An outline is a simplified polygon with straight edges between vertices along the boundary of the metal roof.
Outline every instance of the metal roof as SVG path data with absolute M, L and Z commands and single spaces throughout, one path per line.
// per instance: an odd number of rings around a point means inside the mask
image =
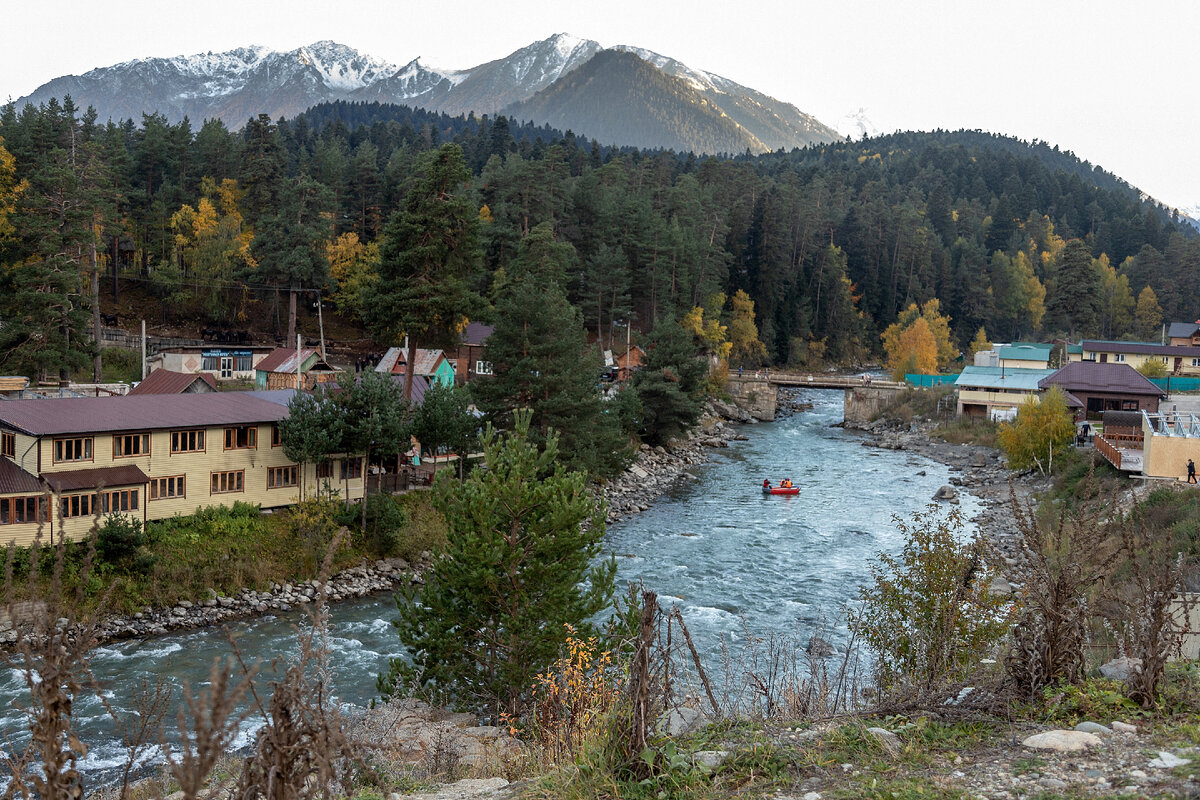
M 1190 338 L 1200 331 L 1200 320 L 1193 322 L 1174 322 L 1170 323 L 1167 334 L 1169 338 Z
M 416 368 L 413 375 L 431 376 L 435 374 L 440 361 L 445 358 L 443 351 L 439 349 L 429 349 L 417 348 L 415 354 L 415 360 Z M 377 372 L 396 374 L 404 374 L 405 368 L 405 353 L 401 347 L 394 347 L 388 349 L 376 368 Z
M 1038 343 L 1014 343 L 998 348 L 998 358 L 1006 360 L 1020 360 L 1048 362 L 1053 345 Z
M 1174 357 L 1200 357 L 1200 347 L 1181 345 L 1164 345 L 1156 343 L 1140 342 L 1122 342 L 1095 340 L 1086 340 L 1082 342 L 1083 350 L 1091 352 L 1120 353 Z
M 5 457 L 0 457 L 0 495 L 15 494 L 35 494 L 44 492 L 44 488 L 36 476 L 23 470 L 12 461 Z
M 255 371 L 262 372 L 289 373 L 295 373 L 297 369 L 296 348 L 277 348 L 255 365 Z M 317 350 L 305 348 L 300 350 L 300 362 L 302 372 L 304 362 L 319 355 Z
M 1042 379 L 1039 384 L 1043 389 L 1056 384 L 1071 393 L 1096 393 L 1165 396 L 1164 391 L 1127 364 L 1082 361 L 1071 363 L 1047 378 Z
M 131 390 L 126 396 L 146 394 L 176 394 L 185 393 L 193 383 L 199 381 L 209 387 L 211 392 L 217 390 L 214 379 L 208 373 L 183 373 L 162 369 L 155 369 L 150 375 Z
M 1039 381 L 1057 372 L 1051 369 L 1032 369 L 1008 367 L 976 366 L 966 366 L 955 381 L 955 386 L 961 389 L 985 389 L 995 391 L 1004 391 L 1039 392 Z
M 483 345 L 494 331 L 494 326 L 484 324 L 477 322 L 470 322 L 461 335 L 460 340 L 463 344 L 476 345 Z
M 0 424 L 33 436 L 201 427 L 276 422 L 288 416 L 287 406 L 244 392 L 218 392 L 162 395 L 150 394 L 120 397 L 78 398 L 9 401 L 0 405 Z
M 149 479 L 139 467 L 132 465 L 124 465 L 116 467 L 84 469 L 49 473 L 43 473 L 43 478 L 54 492 L 116 487 L 146 484 Z

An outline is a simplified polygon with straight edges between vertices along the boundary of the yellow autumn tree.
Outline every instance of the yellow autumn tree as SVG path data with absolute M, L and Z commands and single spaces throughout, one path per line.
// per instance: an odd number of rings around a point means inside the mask
M 337 285 L 333 298 L 341 313 L 362 320 L 364 289 L 373 285 L 379 280 L 379 251 L 376 241 L 363 246 L 356 233 L 344 233 L 326 245 L 326 253 L 330 266 L 330 272 Z
M 944 370 L 957 355 L 957 350 L 951 339 L 949 317 L 941 313 L 939 299 L 933 298 L 922 305 L 912 304 L 900 314 L 896 322 L 889 326 L 882 335 L 887 367 L 899 381 L 907 373 L 936 373 Z M 916 334 L 908 332 L 918 326 L 921 330 Z
M 179 271 L 183 285 L 200 303 L 207 314 L 214 319 L 228 320 L 236 316 L 233 309 L 237 295 L 235 280 L 238 272 L 256 266 L 250 249 L 253 233 L 245 224 L 238 206 L 241 194 L 235 179 L 225 179 L 219 184 L 206 176 L 201 182 L 201 197 L 195 207 L 185 204 L 171 217 L 170 224 L 173 233 L 175 266 Z
M 27 187 L 26 181 L 17 181 L 16 174 L 15 158 L 3 147 L 4 138 L 0 136 L 0 242 L 9 237 L 16 231 L 9 219 L 15 211 L 18 199 Z
M 754 302 L 744 290 L 738 290 L 729 301 L 731 316 L 729 325 L 730 357 L 734 360 L 756 366 L 767 360 L 767 351 L 765 345 L 758 339 L 758 330 L 755 320 Z
M 1137 336 L 1145 341 L 1153 341 L 1158 339 L 1163 319 L 1163 312 L 1153 289 L 1148 285 L 1140 291 L 1137 299 L 1135 311 L 1135 327 Z
M 719 292 L 709 296 L 705 306 L 696 306 L 681 318 L 681 325 L 702 343 L 706 350 L 724 361 L 728 359 L 733 345 L 727 338 L 728 327 L 720 323 L 720 314 L 726 303 L 726 295 Z
M 1052 470 L 1056 451 L 1060 457 L 1066 453 L 1075 434 L 1075 427 L 1067 402 L 1066 395 L 1060 387 L 1053 386 L 1040 397 L 1032 396 L 1022 404 L 1013 423 L 1001 424 L 996 440 L 1008 457 L 1010 470 L 1022 470 L 1035 467 L 1043 474 L 1049 474 Z
M 992 344 L 989 340 L 986 333 L 985 328 L 981 326 L 973 339 L 969 344 L 966 356 L 966 361 L 968 365 L 973 364 L 975 355 L 992 349 Z

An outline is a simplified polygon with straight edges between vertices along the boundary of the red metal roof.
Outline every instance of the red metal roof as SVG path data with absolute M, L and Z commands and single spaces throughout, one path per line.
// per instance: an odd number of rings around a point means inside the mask
M 1072 362 L 1057 372 L 1039 381 L 1039 387 L 1046 388 L 1052 385 L 1058 385 L 1065 391 L 1073 393 L 1095 393 L 1149 395 L 1164 396 L 1164 391 L 1128 365 L 1119 363 L 1079 362 Z
M 146 394 L 178 394 L 185 393 L 191 385 L 197 381 L 204 383 L 216 391 L 215 380 L 207 373 L 192 374 L 175 372 L 163 369 L 155 369 L 149 376 L 130 391 L 126 396 Z
M 33 436 L 183 428 L 275 422 L 287 418 L 288 407 L 243 392 L 213 393 L 158 394 L 118 397 L 45 399 L 0 402 L 0 424 Z
M 146 484 L 149 479 L 139 467 L 130 464 L 116 467 L 87 469 L 48 473 L 43 473 L 43 478 L 54 492 L 70 491 L 84 489 L 108 488 Z
M 36 494 L 44 492 L 44 488 L 37 477 L 25 471 L 6 457 L 0 457 L 0 495 L 15 494 Z

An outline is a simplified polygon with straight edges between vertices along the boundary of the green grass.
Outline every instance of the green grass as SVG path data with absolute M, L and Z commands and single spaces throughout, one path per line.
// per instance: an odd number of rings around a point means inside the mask
M 83 595 L 83 611 L 93 609 L 104 598 L 104 613 L 133 613 L 145 607 L 166 607 L 183 600 L 206 600 L 210 589 L 221 595 L 232 595 L 243 589 L 267 590 L 271 584 L 308 580 L 316 576 L 338 526 L 338 501 L 310 501 L 276 514 L 262 514 L 256 506 L 238 503 L 231 507 L 207 507 L 190 516 L 153 521 L 145 528 L 148 542 L 135 570 L 97 560 L 85 586 L 82 575 L 88 547 L 86 541 L 67 545 L 63 596 Z M 392 543 L 392 552 L 378 552 L 354 526 L 334 555 L 333 571 L 385 556 L 398 555 L 414 560 L 422 551 L 438 552 L 445 544 L 445 522 L 430 505 L 428 492 L 415 492 L 398 500 L 407 521 Z M 19 597 L 32 593 L 27 585 L 29 549 L 14 552 L 14 589 Z M 53 552 L 42 552 L 39 593 L 47 591 L 53 563 Z

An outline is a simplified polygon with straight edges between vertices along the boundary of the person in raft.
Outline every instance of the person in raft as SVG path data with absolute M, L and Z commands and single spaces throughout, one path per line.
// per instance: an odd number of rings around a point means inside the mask
M 791 479 L 786 479 L 781 482 L 781 486 L 784 488 L 791 488 L 792 484 Z
M 763 488 L 766 489 L 772 488 L 769 479 L 764 479 L 763 484 Z

